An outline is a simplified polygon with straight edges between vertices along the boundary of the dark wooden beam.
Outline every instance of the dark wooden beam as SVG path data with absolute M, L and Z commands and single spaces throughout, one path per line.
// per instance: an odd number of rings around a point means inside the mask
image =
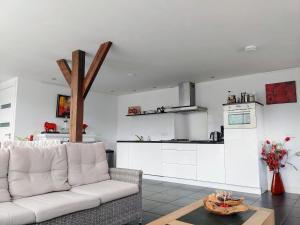
M 92 62 L 84 80 L 84 90 L 83 97 L 86 98 L 93 83 L 103 63 L 112 44 L 112 42 L 108 41 L 109 42 L 102 43 L 99 48 Z
M 64 59 L 59 59 L 61 60 L 57 60 L 57 63 L 62 73 L 65 78 L 65 79 L 71 88 L 71 83 L 72 79 L 71 74 L 71 70 L 66 60 Z
M 85 68 L 85 52 L 80 50 L 75 50 L 77 51 L 72 52 L 72 69 L 71 96 L 71 101 L 70 124 L 70 142 L 82 142 L 83 115 L 84 111 L 83 85 L 84 80 Z

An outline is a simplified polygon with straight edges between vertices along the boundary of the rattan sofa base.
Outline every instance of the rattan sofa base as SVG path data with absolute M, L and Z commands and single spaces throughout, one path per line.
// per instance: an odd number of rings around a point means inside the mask
M 112 180 L 117 180 L 131 183 L 138 184 L 139 188 L 139 193 L 123 198 L 106 203 L 102 204 L 97 207 L 81 211 L 65 215 L 46 221 L 34 224 L 43 225 L 123 225 L 132 222 L 142 223 L 142 171 L 116 168 L 111 168 L 109 172 Z
M 121 225 L 129 223 L 133 221 L 137 221 L 141 222 L 142 216 L 141 194 L 139 193 L 134 195 L 103 204 L 95 208 L 90 209 L 77 212 L 69 214 L 36 224 L 41 225 Z

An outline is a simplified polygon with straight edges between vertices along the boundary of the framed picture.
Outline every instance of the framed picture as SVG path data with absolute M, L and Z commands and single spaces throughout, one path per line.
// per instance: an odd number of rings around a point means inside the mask
M 62 95 L 59 94 L 57 97 L 57 102 L 56 113 L 56 117 L 63 118 L 70 118 L 70 106 L 71 98 L 70 96 Z
M 290 103 L 294 103 L 297 102 L 296 83 L 296 81 L 288 81 L 290 82 L 285 82 L 269 84 L 266 84 L 266 101 L 267 105 L 274 104 Z

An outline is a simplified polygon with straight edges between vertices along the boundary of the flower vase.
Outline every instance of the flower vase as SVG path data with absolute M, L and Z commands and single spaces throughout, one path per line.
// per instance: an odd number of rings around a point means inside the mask
M 271 191 L 273 195 L 280 195 L 284 193 L 285 191 L 282 179 L 279 171 L 274 171 L 273 176 L 271 188 Z

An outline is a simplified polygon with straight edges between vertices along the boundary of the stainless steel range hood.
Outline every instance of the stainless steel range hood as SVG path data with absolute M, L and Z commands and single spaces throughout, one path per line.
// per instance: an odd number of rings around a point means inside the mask
M 195 84 L 191 82 L 184 82 L 179 84 L 179 105 L 178 107 L 174 107 L 164 110 L 167 112 L 182 112 L 201 111 L 207 111 L 207 108 L 199 106 L 196 106 L 195 89 Z

